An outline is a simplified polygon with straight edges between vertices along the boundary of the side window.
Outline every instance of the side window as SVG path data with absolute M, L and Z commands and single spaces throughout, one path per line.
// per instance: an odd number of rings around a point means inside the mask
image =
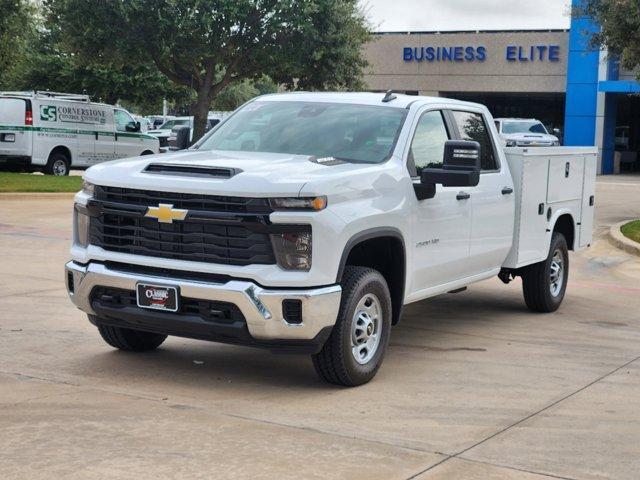
M 481 114 L 461 111 L 452 111 L 453 116 L 462 140 L 468 140 L 477 141 L 481 147 L 481 170 L 497 170 L 498 166 L 490 135 L 485 122 Z
M 129 123 L 134 121 L 132 117 L 126 112 L 122 110 L 116 109 L 114 111 L 114 118 L 117 131 L 122 132 L 126 132 L 126 127 Z
M 430 111 L 423 114 L 419 119 L 410 148 L 409 155 L 410 165 L 413 161 L 416 170 L 415 174 L 420 175 L 423 168 L 442 168 L 445 142 L 450 139 L 441 111 Z

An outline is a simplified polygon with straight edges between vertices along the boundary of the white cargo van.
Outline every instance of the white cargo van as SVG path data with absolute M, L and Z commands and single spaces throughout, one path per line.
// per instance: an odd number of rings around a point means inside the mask
M 45 174 L 68 175 L 70 167 L 87 167 L 104 161 L 155 153 L 159 152 L 159 142 L 155 137 L 140 132 L 140 126 L 126 110 L 109 105 L 91 102 L 89 96 L 46 92 L 0 92 L 0 166 L 31 170 L 42 170 Z

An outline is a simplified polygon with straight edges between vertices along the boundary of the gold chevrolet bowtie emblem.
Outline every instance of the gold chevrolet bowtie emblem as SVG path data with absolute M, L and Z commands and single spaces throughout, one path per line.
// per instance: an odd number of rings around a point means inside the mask
M 173 223 L 174 220 L 184 220 L 189 210 L 179 209 L 174 209 L 172 204 L 164 204 L 160 203 L 158 207 L 148 207 L 145 217 L 155 218 L 161 223 Z

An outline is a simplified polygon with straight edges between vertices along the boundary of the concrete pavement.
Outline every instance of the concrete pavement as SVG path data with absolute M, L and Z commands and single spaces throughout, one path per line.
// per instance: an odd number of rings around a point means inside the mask
M 260 350 L 171 338 L 156 352 L 137 354 L 118 353 L 103 343 L 93 325 L 66 299 L 62 267 L 68 257 L 72 204 L 70 199 L 0 199 L 0 478 L 194 478 L 545 479 L 636 479 L 640 462 L 640 260 L 609 245 L 605 237 L 609 225 L 627 218 L 640 218 L 640 178 L 618 177 L 599 178 L 597 190 L 597 240 L 590 250 L 573 255 L 567 297 L 559 312 L 549 315 L 533 315 L 525 309 L 518 280 L 505 287 L 496 278 L 471 287 L 467 292 L 439 297 L 409 306 L 400 325 L 394 329 L 385 363 L 372 383 L 356 389 L 340 389 L 319 382 L 307 357 L 274 355 Z

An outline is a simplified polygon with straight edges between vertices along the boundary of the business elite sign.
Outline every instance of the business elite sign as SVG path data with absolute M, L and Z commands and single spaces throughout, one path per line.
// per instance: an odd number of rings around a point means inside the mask
M 403 47 L 403 61 L 408 62 L 484 62 L 488 57 L 489 53 L 485 46 L 437 46 Z M 556 62 L 560 61 L 560 45 L 532 45 L 528 46 L 508 45 L 505 50 L 504 57 L 507 62 L 540 62 L 545 61 Z

